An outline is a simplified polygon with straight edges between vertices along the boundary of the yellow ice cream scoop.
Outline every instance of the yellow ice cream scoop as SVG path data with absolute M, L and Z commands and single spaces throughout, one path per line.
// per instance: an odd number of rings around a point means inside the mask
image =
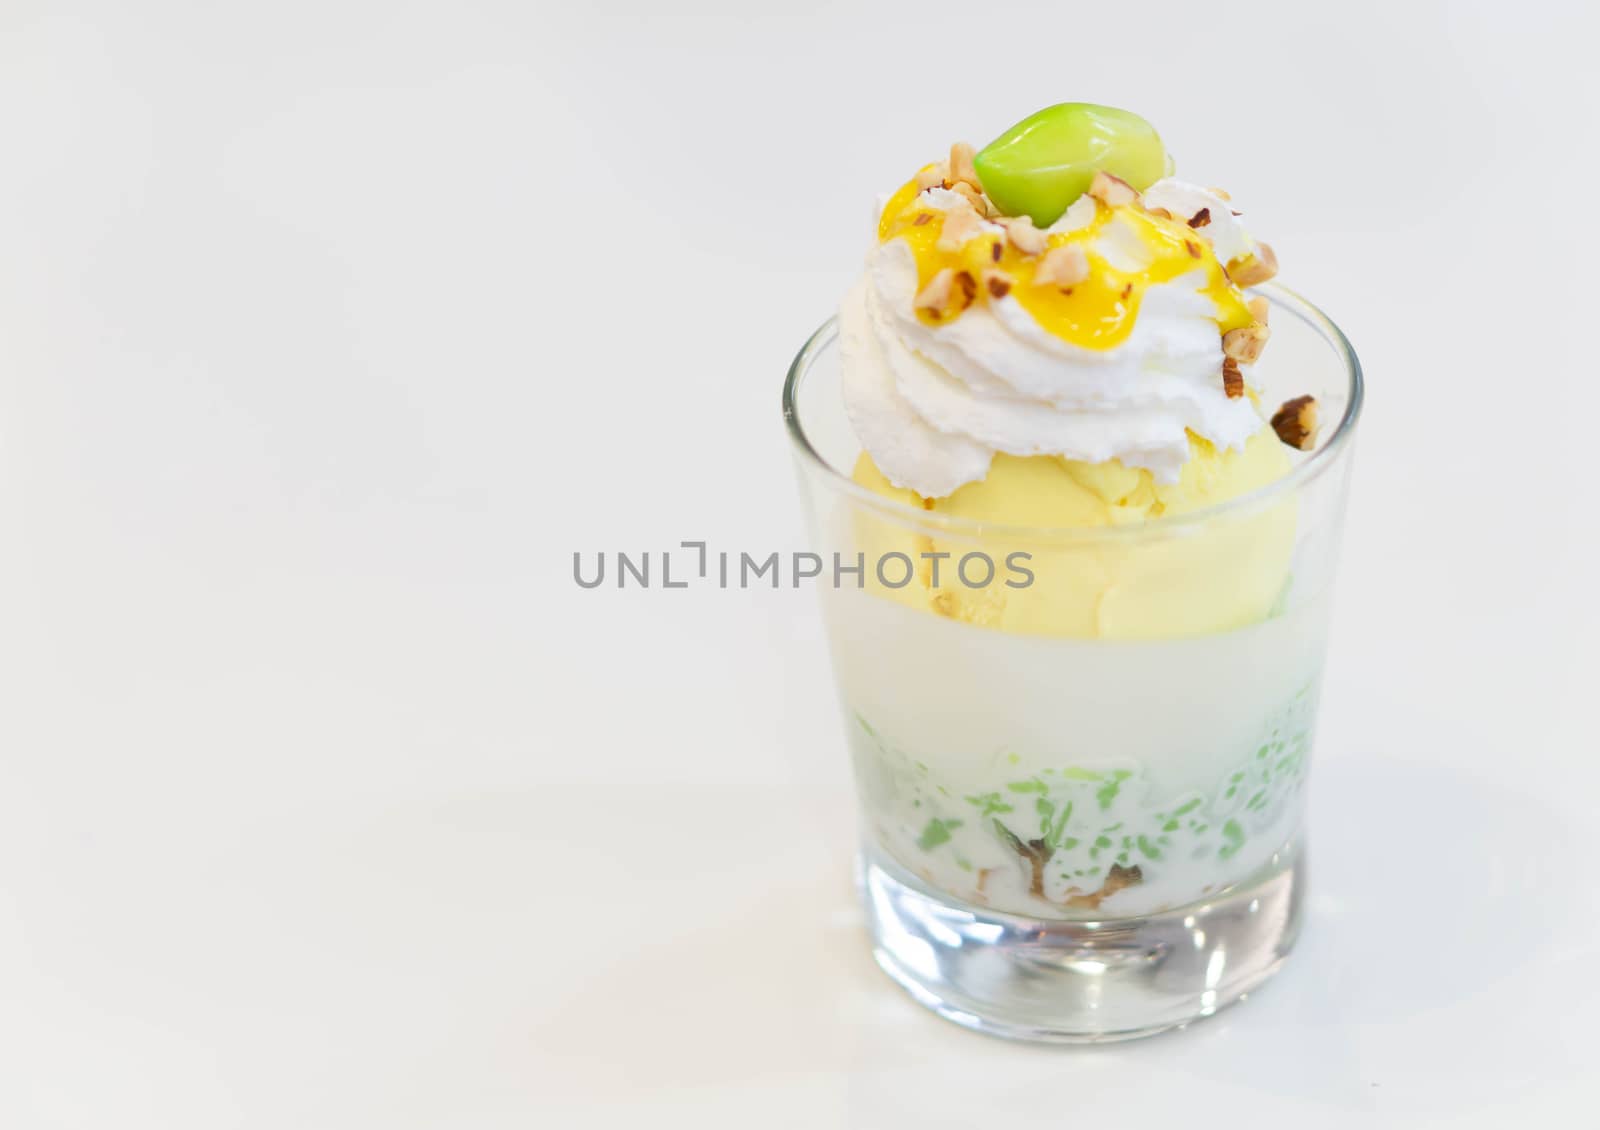
M 1288 453 L 1271 430 L 1264 427 L 1240 449 L 1222 450 L 1191 434 L 1191 454 L 1176 483 L 1161 484 L 1147 471 L 1112 462 L 1090 464 L 1049 456 L 996 455 L 986 479 L 963 486 L 944 499 L 925 499 L 888 481 L 864 451 L 854 468 L 854 480 L 878 494 L 919 510 L 1001 527 L 1053 530 L 1157 524 L 1138 538 L 1030 538 L 1017 532 L 921 535 L 904 522 L 863 510 L 856 515 L 856 538 L 870 560 L 898 551 L 916 564 L 910 583 L 893 588 L 868 567 L 867 585 L 884 596 L 951 619 L 1016 633 L 1077 638 L 1142 639 L 1199 635 L 1243 626 L 1266 618 L 1287 582 L 1297 517 L 1292 497 L 1163 529 L 1159 520 L 1214 506 L 1264 487 L 1290 470 Z M 961 569 L 961 559 L 980 554 Z

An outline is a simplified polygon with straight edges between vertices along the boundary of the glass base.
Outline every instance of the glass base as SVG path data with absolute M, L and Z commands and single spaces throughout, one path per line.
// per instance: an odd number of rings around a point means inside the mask
M 1145 917 L 1098 921 L 1036 919 L 993 911 L 943 898 L 869 845 L 862 851 L 858 875 L 877 963 L 918 1002 L 963 1027 L 1007 1038 L 1055 1043 L 1092 1043 L 1132 1039 L 1180 1027 L 1243 998 L 1280 968 L 1298 935 L 1306 871 L 1303 851 L 1291 844 L 1252 877 L 1206 900 Z

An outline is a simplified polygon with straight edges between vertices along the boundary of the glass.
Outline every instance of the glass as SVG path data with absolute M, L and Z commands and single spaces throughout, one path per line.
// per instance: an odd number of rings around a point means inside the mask
M 782 397 L 813 541 L 824 562 L 820 591 L 862 811 L 860 884 L 877 962 L 920 1003 L 965 1026 L 1012 1037 L 1071 1042 L 1132 1038 L 1183 1024 L 1240 998 L 1278 969 L 1297 937 L 1305 883 L 1304 798 L 1328 624 L 1329 600 L 1363 384 L 1357 359 L 1341 331 L 1310 304 L 1279 286 L 1260 287 L 1271 304 L 1272 345 L 1255 369 L 1265 407 L 1307 393 L 1319 401 L 1320 435 L 1287 475 L 1248 495 L 1188 513 L 1124 526 L 1053 529 L 995 525 L 916 509 L 878 495 L 850 478 L 860 450 L 843 409 L 835 324 L 823 325 L 793 361 Z

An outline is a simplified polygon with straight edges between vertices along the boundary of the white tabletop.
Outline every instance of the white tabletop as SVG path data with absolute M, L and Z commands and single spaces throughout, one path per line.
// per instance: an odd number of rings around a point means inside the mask
M 1157 3 L 1116 21 L 1088 8 L 616 3 L 565 6 L 360 4 L 9 6 L 0 18 L 0 630 L 0 1124 L 9 1127 L 963 1127 L 983 1125 L 1500 1126 L 1554 1117 L 1594 1091 L 1597 943 L 1596 541 L 1588 481 L 1600 415 L 1587 213 L 1596 175 L 1588 30 L 1561 4 L 1259 5 L 1236 11 Z M 1345 325 L 1370 378 L 1311 796 L 1312 893 L 1305 938 L 1284 973 L 1242 1005 L 1186 1031 L 1135 1044 L 1066 1051 L 1013 1045 L 960 1031 L 914 1006 L 872 966 L 850 888 L 853 801 L 813 592 L 578 589 L 573 551 L 667 549 L 688 538 L 762 554 L 805 544 L 776 404 L 783 366 L 858 269 L 872 196 L 957 137 L 980 142 L 1032 108 L 1072 97 L 1129 105 L 1157 121 L 1188 176 L 1229 188 L 1294 285 Z

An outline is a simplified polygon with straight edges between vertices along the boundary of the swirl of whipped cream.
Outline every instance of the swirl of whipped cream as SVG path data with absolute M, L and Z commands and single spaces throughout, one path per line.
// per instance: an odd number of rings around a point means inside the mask
M 986 477 L 993 454 L 1050 455 L 1091 463 L 1111 461 L 1147 469 L 1161 482 L 1174 482 L 1190 454 L 1189 431 L 1222 448 L 1239 447 L 1265 423 L 1251 399 L 1227 397 L 1220 376 L 1223 360 L 1215 302 L 1206 294 L 1202 267 L 1145 289 L 1130 334 L 1119 343 L 1103 350 L 1077 345 L 1047 330 L 1011 295 L 990 298 L 942 324 L 929 325 L 916 316 L 918 269 L 913 251 L 902 239 L 889 239 L 872 248 L 862 277 L 847 295 L 840 312 L 844 402 L 853 427 L 874 462 L 890 481 L 926 497 L 944 497 L 962 485 Z M 1195 230 L 1225 263 L 1250 254 L 1255 246 L 1220 195 L 1168 178 L 1145 192 L 1146 207 L 1163 207 L 1185 220 L 1203 207 L 1210 209 L 1210 223 Z M 1095 236 L 1089 250 L 1117 270 L 1138 271 L 1142 249 L 1137 233 L 1113 216 Z M 1095 204 L 1085 196 L 1050 231 L 1074 231 L 1095 219 Z M 918 205 L 948 210 L 961 198 L 936 187 L 919 196 Z

